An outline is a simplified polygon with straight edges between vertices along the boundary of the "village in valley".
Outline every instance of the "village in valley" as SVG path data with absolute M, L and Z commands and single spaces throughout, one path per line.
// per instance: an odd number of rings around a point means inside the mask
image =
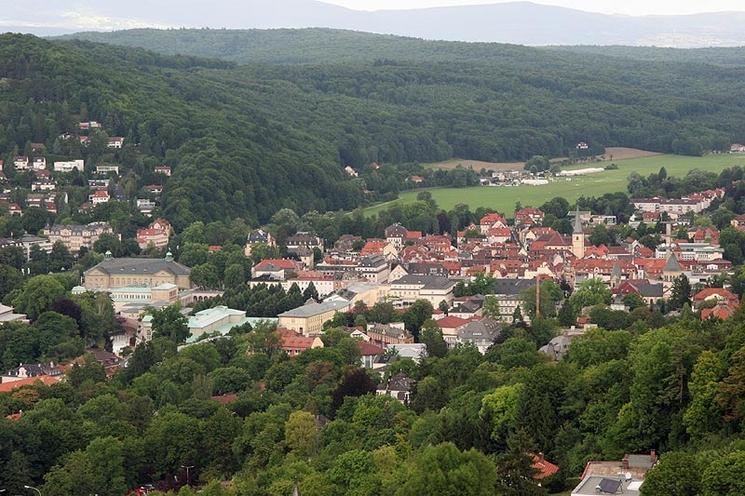
M 630 198 L 633 213 L 628 219 L 559 202 L 560 215 L 554 205 L 517 206 L 513 212 L 486 211 L 477 221 L 450 232 L 423 232 L 395 222 L 374 238 L 346 232 L 327 240 L 315 232 L 272 226 L 247 228 L 243 244 L 233 247 L 186 241 L 192 234 L 178 233 L 158 209 L 159 197 L 173 171 L 168 165 L 156 164 L 146 176 L 155 182 L 124 192 L 124 172 L 115 161 L 90 167 L 81 159 L 47 161 L 43 144 L 31 144 L 31 155 L 12 158 L 13 180 L 6 179 L 1 199 L 6 209 L 6 224 L 18 219 L 44 218 L 43 226 L 26 221 L 0 242 L 0 255 L 5 261 L 21 256 L 18 269 L 33 276 L 70 268 L 85 260 L 81 277 L 69 290 L 70 298 L 107 298 L 115 319 L 109 334 L 88 342 L 84 353 L 58 362 L 24 362 L 2 372 L 1 392 L 10 392 L 27 385 L 63 382 L 72 367 L 92 358 L 111 376 L 126 366 L 136 350 L 151 341 L 169 314 L 186 328 L 179 341 L 179 350 L 261 328 L 276 335 L 276 346 L 291 359 L 327 345 L 327 336 L 342 334 L 356 342 L 359 366 L 377 375 L 376 392 L 408 405 L 416 391 L 416 380 L 394 364 L 402 360 L 420 361 L 465 346 L 487 355 L 511 337 L 530 330 L 544 337 L 540 352 L 548 362 L 564 360 L 575 341 L 598 329 L 624 329 L 638 322 L 655 327 L 676 319 L 727 320 L 738 312 L 743 286 L 731 283 L 734 269 L 720 242 L 721 233 L 706 214 L 725 200 L 729 186 L 692 192 L 680 198 Z M 574 494 L 588 494 L 582 488 L 606 483 L 619 470 L 630 475 L 620 483 L 626 494 L 637 494 L 647 472 L 656 462 L 656 454 L 629 454 L 621 461 L 588 462 Z M 247 307 L 231 308 L 226 292 L 241 292 L 280 291 L 295 303 L 256 315 Z M 110 221 L 95 214 L 108 202 L 129 203 L 142 226 L 123 235 Z M 92 213 L 96 219 L 84 224 L 57 223 L 67 205 L 69 184 L 87 186 L 90 194 L 65 217 Z M 15 309 L 9 296 L 0 310 L 2 324 L 30 323 L 40 316 L 27 301 Z M 59 137 L 89 147 L 101 125 L 92 121 L 79 123 L 79 134 Z M 531 454 L 536 480 L 553 477 L 560 468 L 539 453 Z M 563 216 L 571 229 L 563 232 L 545 224 L 546 216 Z M 745 233 L 745 215 L 733 216 L 725 229 Z M 106 138 L 104 151 L 121 152 L 125 138 Z M 212 278 L 208 261 L 220 258 L 224 275 Z M 230 393 L 213 395 L 214 400 L 228 404 L 238 397 Z M 57 257 L 67 261 L 55 269 L 49 264 Z M 237 277 L 227 290 L 228 271 Z M 189 225 L 185 231 L 204 229 Z M 19 418 L 21 410 L 7 418 Z

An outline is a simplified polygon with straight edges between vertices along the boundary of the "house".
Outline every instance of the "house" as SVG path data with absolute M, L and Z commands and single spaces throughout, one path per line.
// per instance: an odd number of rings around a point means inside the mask
M 457 329 L 457 342 L 460 344 L 470 344 L 476 347 L 481 354 L 485 354 L 488 349 L 494 344 L 499 341 L 501 334 L 501 325 L 498 321 L 488 318 L 469 322 Z
M 110 200 L 110 196 L 107 190 L 98 190 L 89 195 L 89 200 L 94 206 L 102 203 L 106 203 Z
M 80 172 L 85 172 L 85 161 L 81 159 L 76 160 L 72 160 L 55 162 L 53 168 L 55 172 L 67 173 L 76 170 Z
M 28 323 L 29 321 L 26 314 L 22 314 L 14 313 L 14 308 L 0 303 L 0 324 L 8 322 L 16 322 L 16 321 Z
M 384 232 L 386 240 L 393 245 L 397 249 L 399 250 L 404 247 L 404 243 L 407 238 L 408 231 L 405 227 L 398 223 L 392 225 L 387 227 Z
M 546 460 L 543 453 L 536 454 L 531 454 L 531 467 L 534 471 L 533 480 L 540 481 L 546 479 L 558 473 L 560 469 L 558 466 Z
M 536 283 L 534 279 L 520 279 L 498 278 L 494 280 L 490 294 L 485 295 L 485 301 L 489 298 L 496 298 L 499 310 L 499 320 L 502 322 L 512 323 L 516 309 L 520 308 L 521 314 L 524 315 L 522 293 L 525 291 L 535 287 Z
M 42 251 L 48 254 L 51 253 L 53 246 L 52 242 L 46 238 L 28 234 L 24 234 L 20 239 L 20 243 L 28 260 L 30 260 L 32 248 L 35 246 Z
M 171 168 L 170 166 L 166 165 L 158 165 L 160 166 L 155 166 L 154 171 L 155 174 L 161 174 L 170 177 L 172 173 Z
M 319 237 L 308 232 L 299 232 L 294 235 L 287 238 L 286 245 L 288 252 L 293 253 L 298 253 L 304 250 L 308 250 L 312 251 L 316 249 L 323 251 L 324 247 L 324 241 Z
M 732 144 L 730 148 L 730 153 L 745 153 L 745 145 L 739 144 Z
M 55 224 L 44 228 L 42 234 L 47 237 L 51 243 L 61 242 L 71 253 L 77 253 L 84 247 L 90 250 L 102 234 L 114 234 L 113 230 L 109 224 L 105 222 L 94 222 L 86 225 L 67 224 L 65 225 Z
M 299 271 L 300 267 L 296 261 L 287 259 L 267 259 L 261 261 L 252 268 L 252 277 L 255 279 L 266 279 L 278 281 L 283 281 Z
M 280 337 L 280 348 L 287 353 L 290 357 L 294 357 L 309 349 L 322 348 L 324 347 L 323 342 L 319 336 L 307 337 L 301 334 L 291 330 L 283 328 L 278 328 L 277 331 Z
M 107 145 L 108 148 L 115 149 L 121 149 L 123 146 L 124 141 L 124 137 L 109 137 Z
M 59 377 L 65 374 L 58 364 L 52 362 L 47 363 L 25 364 L 22 363 L 17 367 L 4 372 L 0 377 L 0 383 L 5 383 L 12 382 L 24 379 L 45 376 Z
M 223 305 L 203 310 L 189 317 L 187 326 L 189 330 L 190 336 L 186 342 L 193 342 L 205 335 L 212 334 L 227 335 L 232 329 L 242 326 L 248 322 L 245 311 L 231 309 Z
M 484 216 L 480 219 L 479 227 L 482 234 L 487 234 L 491 229 L 498 228 L 504 228 L 508 227 L 507 221 L 505 220 L 503 216 L 497 213 L 492 213 Z
M 11 203 L 9 206 L 8 211 L 9 215 L 22 215 L 22 210 L 20 206 L 16 203 Z
M 397 323 L 383 324 L 373 323 L 368 325 L 365 333 L 372 344 L 384 347 L 390 344 L 396 344 L 413 343 L 415 338 L 405 329 L 403 323 Z
M 139 229 L 136 236 L 137 242 L 141 250 L 147 249 L 152 244 L 156 249 L 160 250 L 165 249 L 168 245 L 172 228 L 169 222 L 161 217 L 155 220 L 146 228 Z
M 275 247 L 276 243 L 274 238 L 271 233 L 263 229 L 255 229 L 248 234 L 244 251 L 245 256 L 250 257 L 254 246 L 261 244 L 271 247 Z
M 292 276 L 281 282 L 281 285 L 285 291 L 289 291 L 293 284 L 297 285 L 302 293 L 312 284 L 315 288 L 319 298 L 325 298 L 334 292 L 337 288 L 337 282 L 333 276 L 328 276 L 316 271 L 299 271 L 296 275 Z
M 282 313 L 278 315 L 278 326 L 292 330 L 306 336 L 313 336 L 322 334 L 323 324 L 332 319 L 336 313 L 349 311 L 352 307 L 348 301 L 326 301 L 319 303 L 314 302 L 308 303 L 300 307 Z
M 137 198 L 136 201 L 136 207 L 142 214 L 147 216 L 151 216 L 156 207 L 156 203 L 150 199 L 144 198 Z
M 381 347 L 363 340 L 358 340 L 357 343 L 360 353 L 361 367 L 370 369 L 374 368 L 375 363 L 379 357 L 385 354 L 386 350 Z
M 617 494 L 622 494 L 626 496 L 639 496 L 641 487 L 648 471 L 658 462 L 656 452 L 652 451 L 648 454 L 626 454 L 620 462 L 614 461 L 591 461 L 587 462 L 579 483 L 571 493 L 572 496 L 583 496 Z
M 119 165 L 97 165 L 95 173 L 99 175 L 105 175 L 112 174 L 119 175 Z
M 612 295 L 623 297 L 629 294 L 637 294 L 643 299 L 646 304 L 655 303 L 663 297 L 664 291 L 663 284 L 659 283 L 652 283 L 648 280 L 644 279 L 630 279 L 619 282 L 616 286 L 612 288 Z
M 736 308 L 739 304 L 739 299 L 737 295 L 726 289 L 722 288 L 706 288 L 693 295 L 693 304 L 698 307 L 708 302 L 725 303 Z
M 25 386 L 45 385 L 50 386 L 59 382 L 65 377 L 59 376 L 42 375 L 40 376 L 36 376 L 5 383 L 6 382 L 0 383 L 0 393 L 8 393 Z
M 357 171 L 350 166 L 346 166 L 344 169 L 345 172 L 351 177 L 358 177 L 359 175 Z
M 400 372 L 390 377 L 383 387 L 379 387 L 376 391 L 377 395 L 389 396 L 395 398 L 406 406 L 410 402 L 411 394 L 414 388 L 415 381 L 410 378 L 403 372 Z
M 13 161 L 15 169 L 18 170 L 28 170 L 29 168 L 29 157 L 27 156 L 16 156 Z
M 191 269 L 174 261 L 170 252 L 163 258 L 112 258 L 110 252 L 102 262 L 84 272 L 84 286 L 87 290 L 98 291 L 107 291 L 113 288 L 132 286 L 154 287 L 166 283 L 175 284 L 180 290 L 191 289 L 190 277 Z
M 385 346 L 388 353 L 392 353 L 400 358 L 410 358 L 417 364 L 424 358 L 428 357 L 426 345 L 422 343 L 402 343 L 398 344 L 390 344 Z
M 78 126 L 78 127 L 81 132 L 87 132 L 93 130 L 100 129 L 103 127 L 102 126 L 99 122 L 95 121 L 88 121 L 84 122 L 80 122 Z
M 703 308 L 700 313 L 701 320 L 715 319 L 722 320 L 726 320 L 734 316 L 738 307 L 723 301 L 719 301 L 713 308 Z
M 374 283 L 379 283 L 386 282 L 390 273 L 390 263 L 381 255 L 373 255 L 361 258 L 358 263 L 356 270 L 357 273 L 364 279 Z
M 457 343 L 457 330 L 471 321 L 468 319 L 461 318 L 454 316 L 448 315 L 440 318 L 436 318 L 435 322 L 442 332 L 443 337 L 447 344 L 451 347 L 455 346 Z
M 32 162 L 32 166 L 31 166 L 33 170 L 45 170 L 46 168 L 46 158 L 44 157 L 35 157 Z
M 515 211 L 514 216 L 514 222 L 516 227 L 525 227 L 542 224 L 545 214 L 539 209 L 530 207 L 526 207 Z

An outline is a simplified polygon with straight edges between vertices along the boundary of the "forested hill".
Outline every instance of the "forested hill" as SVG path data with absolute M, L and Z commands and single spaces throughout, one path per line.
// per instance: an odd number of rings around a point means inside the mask
M 137 29 L 108 32 L 82 32 L 64 36 L 59 39 L 77 39 L 126 46 L 143 48 L 166 54 L 185 54 L 223 59 L 239 63 L 302 64 L 345 63 L 386 59 L 418 61 L 451 61 L 489 63 L 498 63 L 506 60 L 527 65 L 547 62 L 546 51 L 574 52 L 595 58 L 614 57 L 661 62 L 674 62 L 745 66 L 745 48 L 711 48 L 689 49 L 619 46 L 560 46 L 531 49 L 518 45 L 427 40 L 415 38 L 322 28 L 304 29 L 239 30 L 221 29 Z M 577 57 L 553 53 L 552 57 L 557 57 L 564 62 L 577 61 Z
M 454 157 L 495 161 L 515 161 L 536 155 L 563 156 L 581 140 L 596 146 L 627 146 L 657 151 L 695 154 L 745 140 L 745 68 L 637 61 L 514 46 L 429 42 L 355 33 L 312 30 L 253 32 L 256 46 L 264 46 L 263 63 L 240 65 L 190 56 L 213 54 L 177 49 L 186 56 L 159 55 L 145 50 L 81 41 L 47 41 L 27 36 L 5 35 L 0 42 L 0 126 L 6 130 L 0 143 L 0 154 L 4 159 L 40 140 L 54 150 L 57 135 L 73 128 L 84 107 L 87 118 L 101 121 L 109 134 L 127 137 L 125 148 L 117 158 L 129 175 L 165 161 L 175 169 L 162 197 L 166 215 L 180 227 L 196 219 L 215 220 L 239 216 L 262 223 L 283 206 L 299 211 L 349 209 L 365 202 L 362 191 L 376 186 L 348 178 L 343 172 L 344 164 L 360 168 L 374 161 L 390 164 L 437 161 Z M 230 31 L 163 32 L 163 36 L 188 35 L 197 37 L 230 36 Z M 317 40 L 309 45 L 281 41 L 296 36 Z M 303 58 L 316 63 L 290 64 L 280 62 Z M 346 37 L 359 37 L 359 43 L 341 41 Z

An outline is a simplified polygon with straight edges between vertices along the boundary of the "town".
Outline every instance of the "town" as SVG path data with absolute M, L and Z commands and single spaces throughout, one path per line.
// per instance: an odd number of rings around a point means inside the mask
M 692 192 L 680 198 L 631 198 L 627 206 L 633 213 L 625 221 L 612 214 L 583 209 L 558 198 L 538 207 L 518 205 L 510 214 L 490 212 L 452 232 L 421 232 L 399 223 L 389 224 L 377 238 L 342 232 L 334 240 L 297 228 L 297 219 L 251 229 L 243 224 L 241 244 L 207 244 L 206 225 L 196 222 L 177 234 L 168 219 L 156 216 L 162 184 L 143 185 L 143 198 L 135 197 L 135 212 L 148 224 L 126 233 L 105 218 L 106 203 L 128 202 L 121 186 L 119 165 L 99 165 L 90 170 L 83 159 L 46 162 L 43 145 L 31 144 L 31 156 L 15 156 L 1 199 L 6 208 L 5 229 L 11 236 L 0 240 L 0 257 L 6 265 L 4 305 L 0 308 L 3 326 L 65 325 L 58 321 L 85 301 L 109 308 L 111 323 L 102 324 L 108 331 L 86 340 L 85 350 L 64 340 L 40 353 L 47 361 L 27 361 L 28 354 L 11 352 L 13 337 L 6 338 L 5 363 L 19 356 L 21 361 L 2 373 L 0 393 L 11 393 L 25 387 L 71 380 L 71 371 L 92 360 L 110 377 L 132 366 L 138 350 L 168 331 L 181 352 L 197 345 L 259 332 L 275 335 L 277 349 L 293 360 L 329 345 L 342 336 L 354 343 L 357 366 L 376 374 L 375 392 L 409 406 L 417 401 L 417 380 L 399 364 L 446 356 L 448 351 L 469 347 L 486 356 L 527 331 L 541 345 L 538 351 L 548 361 L 563 361 L 574 343 L 597 331 L 660 326 L 672 320 L 726 321 L 737 313 L 744 288 L 721 244 L 722 233 L 705 214 L 723 203 L 729 191 L 723 187 Z M 589 494 L 582 488 L 601 486 L 638 495 L 647 471 L 657 463 L 655 452 L 628 455 L 621 461 L 588 462 L 573 494 Z M 70 179 L 77 185 L 86 180 L 90 193 L 76 213 L 92 220 L 85 224 L 57 223 L 66 207 Z M 283 300 L 252 315 L 251 306 L 231 305 L 238 295 L 265 292 Z M 532 476 L 538 485 L 552 479 L 560 469 L 537 451 L 531 454 Z M 92 147 L 88 132 L 101 126 L 92 121 L 79 123 L 80 135 L 59 137 Z M 81 279 L 56 281 L 46 273 L 72 270 L 74 265 L 84 268 Z M 745 232 L 745 214 L 731 217 L 725 235 Z M 164 180 L 172 174 L 171 166 L 154 165 L 151 177 Z M 211 398 L 226 404 L 239 398 L 229 389 Z M 106 149 L 121 150 L 123 138 L 107 138 Z M 546 221 L 561 219 L 571 228 L 562 233 Z M 6 417 L 17 421 L 25 415 L 20 408 Z M 623 480 L 614 479 L 617 470 L 629 475 Z

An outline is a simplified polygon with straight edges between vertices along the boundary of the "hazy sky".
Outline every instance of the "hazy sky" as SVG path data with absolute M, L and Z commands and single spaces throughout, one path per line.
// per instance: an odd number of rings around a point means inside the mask
M 535 3 L 563 6 L 587 11 L 633 15 L 660 14 L 684 14 L 720 11 L 745 11 L 745 0 L 535 0 Z M 514 0 L 321 0 L 327 2 L 362 10 L 416 8 L 450 5 L 466 5 L 480 3 L 501 3 Z

